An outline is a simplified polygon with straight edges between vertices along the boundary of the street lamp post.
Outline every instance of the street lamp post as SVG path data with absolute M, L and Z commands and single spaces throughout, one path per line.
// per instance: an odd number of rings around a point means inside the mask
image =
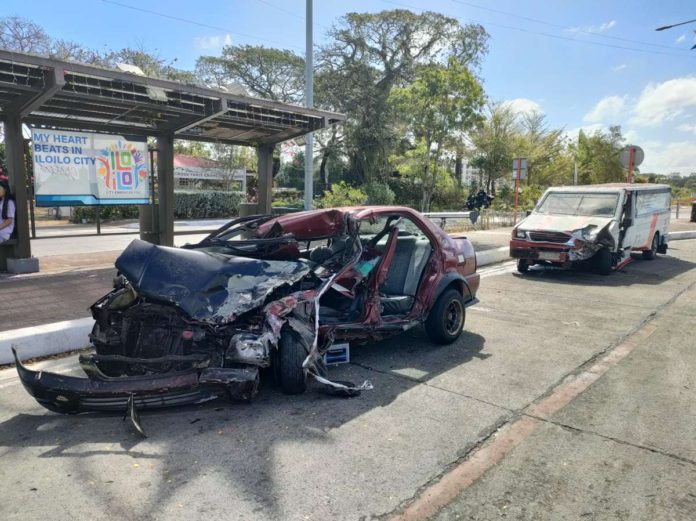
M 306 0 L 306 45 L 305 68 L 305 105 L 310 109 L 313 105 L 313 0 Z M 305 166 L 304 189 L 304 207 L 306 211 L 312 209 L 313 193 L 313 135 L 310 131 L 305 138 Z

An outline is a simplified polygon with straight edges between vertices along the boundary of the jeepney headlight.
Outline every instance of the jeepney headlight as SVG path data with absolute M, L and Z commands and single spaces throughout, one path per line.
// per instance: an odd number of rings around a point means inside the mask
M 596 226 L 589 226 L 582 229 L 581 232 L 582 239 L 588 241 L 594 241 L 597 237 L 599 230 Z

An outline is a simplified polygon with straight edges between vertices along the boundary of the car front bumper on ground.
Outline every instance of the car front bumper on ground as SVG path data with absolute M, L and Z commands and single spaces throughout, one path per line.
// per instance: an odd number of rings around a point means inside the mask
M 39 404 L 52 411 L 67 414 L 96 411 L 111 411 L 126 412 L 130 399 L 137 409 L 150 409 L 200 403 L 224 396 L 242 400 L 250 399 L 257 390 L 259 378 L 257 367 L 233 368 L 194 368 L 184 371 L 157 375 L 114 377 L 109 377 L 99 373 L 90 373 L 90 377 L 76 377 L 42 371 L 34 371 L 23 365 L 15 349 L 13 349 L 18 375 L 28 393 L 36 399 Z

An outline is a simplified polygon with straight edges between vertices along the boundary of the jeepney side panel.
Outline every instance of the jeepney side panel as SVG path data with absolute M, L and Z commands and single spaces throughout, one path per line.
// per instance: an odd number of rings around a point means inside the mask
M 671 202 L 670 192 L 666 190 L 658 191 L 637 191 L 634 193 L 635 201 L 634 220 L 632 234 L 634 239 L 630 245 L 635 250 L 645 251 L 650 249 L 652 244 L 652 240 L 655 233 L 659 233 L 659 236 L 666 239 L 669 228 L 671 208 L 670 206 Z

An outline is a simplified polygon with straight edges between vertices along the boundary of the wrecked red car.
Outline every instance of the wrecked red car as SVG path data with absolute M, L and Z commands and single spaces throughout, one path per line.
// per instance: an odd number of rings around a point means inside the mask
M 324 355 L 335 340 L 358 342 L 383 338 L 423 323 L 432 341 L 445 344 L 455 341 L 463 330 L 466 307 L 475 303 L 479 282 L 473 245 L 466 239 L 453 239 L 418 212 L 404 207 L 364 207 L 308 211 L 280 216 L 256 216 L 236 218 L 198 243 L 181 248 L 163 247 L 135 239 L 116 261 L 118 273 L 113 290 L 90 307 L 96 324 L 90 337 L 96 353 L 79 356 L 87 379 L 26 369 L 15 352 L 18 372 L 26 389 L 44 407 L 60 413 L 131 410 L 201 402 L 223 396 L 249 400 L 257 391 L 260 369 L 269 368 L 284 393 L 303 393 L 311 376 L 330 390 L 351 394 L 370 387 L 369 381 L 358 386 L 329 380 Z

